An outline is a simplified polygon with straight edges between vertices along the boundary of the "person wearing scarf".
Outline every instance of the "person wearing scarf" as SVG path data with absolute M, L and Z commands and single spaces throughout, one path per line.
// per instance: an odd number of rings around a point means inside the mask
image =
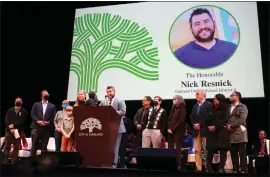
M 152 104 L 153 106 L 149 108 L 149 113 L 147 118 L 147 122 L 145 128 L 142 133 L 142 147 L 145 148 L 151 148 L 149 147 L 156 148 L 161 148 L 162 144 L 162 139 L 164 136 L 166 132 L 167 128 L 167 114 L 165 110 L 161 107 L 162 102 L 162 98 L 159 96 L 155 96 L 153 101 Z
M 209 115 L 207 119 L 206 120 L 206 126 L 208 129 L 206 141 L 206 149 L 208 150 L 207 159 L 208 160 L 207 165 L 208 172 L 212 172 L 212 168 L 211 167 L 214 154 L 217 151 L 219 151 L 220 157 L 219 170 L 220 174 L 225 172 L 224 168 L 226 160 L 227 154 L 227 152 L 230 148 L 230 134 L 226 127 L 227 124 L 229 119 L 229 106 L 226 102 L 226 97 L 222 94 L 216 94 L 214 98 L 212 110 L 211 110 Z

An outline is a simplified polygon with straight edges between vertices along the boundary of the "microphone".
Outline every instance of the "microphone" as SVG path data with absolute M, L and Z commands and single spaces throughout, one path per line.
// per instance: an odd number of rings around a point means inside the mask
M 109 106 L 107 104 L 108 97 L 109 96 L 105 95 L 105 106 Z

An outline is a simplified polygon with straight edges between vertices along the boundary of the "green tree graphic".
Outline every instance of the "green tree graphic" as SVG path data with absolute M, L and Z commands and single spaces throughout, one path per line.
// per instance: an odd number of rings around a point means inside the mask
M 78 84 L 77 90 L 83 89 L 87 91 L 92 89 L 97 91 L 98 85 L 98 80 L 102 72 L 110 68 L 120 68 L 143 79 L 150 80 L 158 80 L 159 76 L 158 71 L 159 59 L 155 59 L 158 55 L 158 49 L 152 46 L 153 41 L 152 37 L 148 36 L 149 32 L 144 28 L 140 27 L 137 23 L 131 21 L 123 18 L 117 15 L 112 15 L 107 13 L 105 14 L 88 14 L 75 18 L 74 35 L 74 39 L 72 49 L 72 56 L 74 57 L 71 62 L 70 70 L 76 74 L 78 80 Z

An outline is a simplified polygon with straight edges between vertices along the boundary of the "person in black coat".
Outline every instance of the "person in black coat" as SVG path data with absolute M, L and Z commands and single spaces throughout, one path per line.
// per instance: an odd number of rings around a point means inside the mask
M 89 99 L 85 101 L 84 105 L 87 106 L 98 106 L 98 99 L 96 94 L 95 91 L 91 90 L 88 94 Z
M 18 96 L 15 100 L 15 106 L 10 108 L 7 112 L 5 118 L 6 129 L 5 136 L 5 144 L 3 152 L 4 154 L 4 164 L 7 163 L 9 154 L 10 152 L 11 146 L 13 143 L 13 151 L 11 155 L 11 163 L 15 163 L 17 160 L 18 155 L 19 147 L 21 140 L 20 136 L 16 137 L 16 133 L 20 134 L 19 135 L 23 132 L 25 124 L 28 118 L 28 112 L 22 106 L 22 99 Z
M 214 103 L 209 115 L 207 119 L 206 120 L 206 124 L 208 128 L 208 133 L 206 141 L 206 147 L 208 151 L 208 154 L 207 158 L 208 162 L 208 166 L 207 167 L 209 172 L 211 172 L 212 171 L 211 166 L 214 154 L 217 151 L 219 151 L 220 157 L 219 170 L 220 174 L 225 172 L 224 168 L 226 160 L 227 151 L 229 150 L 230 146 L 230 134 L 226 127 L 229 117 L 229 107 L 227 103 L 226 105 L 226 99 L 224 95 L 222 94 L 216 94 L 214 98 Z

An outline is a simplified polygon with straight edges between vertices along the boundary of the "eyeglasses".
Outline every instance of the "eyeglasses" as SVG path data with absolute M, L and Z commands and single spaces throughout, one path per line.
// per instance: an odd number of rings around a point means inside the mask
M 72 112 L 74 110 L 65 110 L 68 112 Z

